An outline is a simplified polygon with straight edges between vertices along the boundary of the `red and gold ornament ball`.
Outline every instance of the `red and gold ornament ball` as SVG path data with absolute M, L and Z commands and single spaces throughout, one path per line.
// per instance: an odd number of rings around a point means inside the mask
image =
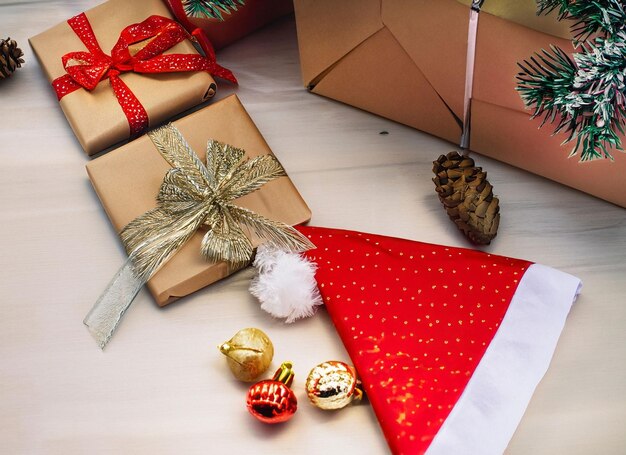
M 247 396 L 247 407 L 249 412 L 256 418 L 262 422 L 272 424 L 284 422 L 292 418 L 297 409 L 297 399 L 294 393 L 290 388 L 293 381 L 294 375 L 291 362 L 284 362 L 277 371 L 272 379 L 259 382 L 250 387 Z

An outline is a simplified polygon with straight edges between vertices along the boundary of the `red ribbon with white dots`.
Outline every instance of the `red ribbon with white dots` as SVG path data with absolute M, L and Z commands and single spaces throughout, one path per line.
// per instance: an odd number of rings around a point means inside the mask
M 59 100 L 65 96 L 81 88 L 91 91 L 103 80 L 108 80 L 129 123 L 131 135 L 137 135 L 149 127 L 148 115 L 141 103 L 119 76 L 124 72 L 147 73 L 156 73 L 204 71 L 237 84 L 236 78 L 231 71 L 217 64 L 214 53 L 210 47 L 202 46 L 207 55 L 191 54 L 163 54 L 166 50 L 191 37 L 180 24 L 168 18 L 156 15 L 150 16 L 141 23 L 133 24 L 123 29 L 117 42 L 111 51 L 111 55 L 106 55 L 101 48 L 86 15 L 82 13 L 66 21 L 88 50 L 67 53 L 62 58 L 66 74 L 55 79 L 52 84 Z M 146 41 L 146 45 L 132 56 L 129 46 Z

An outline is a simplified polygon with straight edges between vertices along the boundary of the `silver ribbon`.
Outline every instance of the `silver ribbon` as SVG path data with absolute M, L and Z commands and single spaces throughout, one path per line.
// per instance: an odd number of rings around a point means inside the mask
M 121 320 L 125 312 L 143 286 L 147 282 L 147 278 L 142 279 L 134 273 L 133 261 L 129 258 L 123 266 L 116 274 L 87 315 L 83 322 L 101 349 L 104 349 Z
M 147 133 L 161 156 L 173 167 L 166 174 L 156 199 L 157 205 L 125 226 L 120 235 L 130 257 L 112 280 L 83 321 L 100 347 L 104 348 L 119 324 L 123 315 L 143 285 L 203 226 L 209 228 L 202 240 L 199 254 L 210 263 L 226 262 L 232 272 L 248 264 L 253 254 L 253 247 L 248 234 L 253 234 L 280 249 L 291 252 L 300 252 L 313 247 L 309 240 L 290 226 L 264 217 L 248 209 L 234 205 L 234 201 L 261 188 L 264 184 L 287 174 L 273 155 L 262 155 L 251 159 L 246 157 L 244 150 L 212 140 L 208 141 L 206 163 L 202 162 L 174 126 L 169 124 Z

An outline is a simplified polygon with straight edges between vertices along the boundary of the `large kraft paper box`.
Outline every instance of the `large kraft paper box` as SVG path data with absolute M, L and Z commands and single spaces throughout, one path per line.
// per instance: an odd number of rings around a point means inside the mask
M 130 132 L 128 121 L 108 81 L 103 79 L 93 91 L 79 89 L 63 97 L 59 102 L 80 144 L 88 155 L 92 155 L 129 138 Z M 169 118 L 206 100 L 214 95 L 216 86 L 212 77 L 206 72 L 198 72 L 150 74 L 125 73 L 120 76 L 147 111 L 151 128 L 157 126 Z M 102 50 L 108 55 L 118 40 L 121 31 L 129 25 L 141 22 L 153 14 L 173 18 L 163 0 L 111 0 L 85 12 Z M 88 50 L 66 21 L 40 34 L 31 37 L 29 41 L 50 83 L 66 73 L 62 63 L 62 56 L 70 52 Z M 169 49 L 166 53 L 198 54 L 195 48 L 188 39 Z
M 169 165 L 160 154 L 148 136 L 144 135 L 138 139 L 92 161 L 87 164 L 87 172 L 94 188 L 118 234 L 127 223 L 156 206 L 156 197 Z M 269 147 L 236 96 L 232 95 L 221 101 L 173 122 L 196 153 L 205 163 L 207 140 L 213 139 L 244 149 L 249 157 L 272 153 Z M 205 232 L 201 229 L 146 284 L 159 306 L 163 306 L 227 276 L 228 272 L 226 263 L 208 263 L 201 258 L 200 251 L 201 240 Z M 285 176 L 270 182 L 257 191 L 238 199 L 233 203 L 254 211 L 266 217 L 292 225 L 304 223 L 310 219 L 311 212 L 290 179 Z M 254 246 L 258 246 L 258 241 L 252 238 Z
M 355 106 L 459 144 L 462 128 L 470 0 L 294 0 L 303 80 L 310 91 Z M 563 134 L 553 135 L 553 126 L 549 124 L 540 129 L 541 119 L 530 120 L 530 114 L 515 89 L 518 63 L 553 44 L 570 53 L 574 53 L 569 28 L 571 21 L 558 22 L 554 14 L 536 17 L 536 0 L 485 0 L 479 20 L 471 115 L 471 150 L 511 164 L 626 207 L 626 161 L 626 154 L 615 151 L 615 161 L 603 160 L 581 163 L 576 156 L 568 159 L 573 143 L 562 145 L 567 136 Z

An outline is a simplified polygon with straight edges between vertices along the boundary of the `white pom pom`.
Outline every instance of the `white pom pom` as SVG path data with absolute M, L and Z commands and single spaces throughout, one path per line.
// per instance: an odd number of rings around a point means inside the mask
M 270 245 L 265 244 L 258 247 L 253 265 L 258 269 L 258 275 L 251 281 L 250 292 L 261 301 L 261 308 L 277 318 L 286 318 L 286 323 L 291 323 L 297 319 L 312 316 L 317 306 L 323 304 L 315 278 L 316 265 L 299 254 L 284 252 Z

